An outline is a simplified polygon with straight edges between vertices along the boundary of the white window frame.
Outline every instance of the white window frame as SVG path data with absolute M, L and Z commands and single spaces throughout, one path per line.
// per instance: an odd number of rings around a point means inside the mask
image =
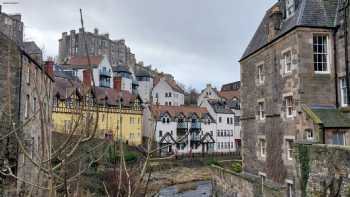
M 286 152 L 287 160 L 292 161 L 293 159 L 293 146 L 294 140 L 292 139 L 286 139 Z
M 261 158 L 266 158 L 266 146 L 267 148 L 266 139 L 264 138 L 259 138 L 259 149 L 260 153 L 259 154 Z
M 264 63 L 260 63 L 258 64 L 257 65 L 258 79 L 257 78 L 258 82 L 259 85 L 264 84 Z
M 288 48 L 283 51 L 282 52 L 283 61 L 284 73 L 287 74 L 291 73 L 292 71 L 292 50 L 289 48 Z M 289 64 L 289 70 L 288 68 L 287 61 L 288 63 L 287 59 L 288 61 L 287 57 L 287 54 L 289 54 L 290 62 L 289 61 L 290 66 Z
M 266 173 L 260 172 L 257 174 L 260 176 L 260 180 L 261 186 L 262 195 L 265 196 L 264 191 L 264 187 L 266 180 Z
M 295 1 L 293 0 L 286 0 L 286 19 L 287 19 L 294 15 L 295 11 Z M 290 10 L 290 14 L 289 12 Z
M 290 118 L 294 116 L 294 100 L 292 95 L 289 95 L 284 97 L 286 105 L 286 117 Z
M 314 140 L 314 131 L 311 129 L 305 129 L 306 135 L 307 140 L 310 141 Z M 310 134 L 312 135 L 309 135 Z
M 317 74 L 329 74 L 330 72 L 331 53 L 331 46 L 329 36 L 329 34 L 323 33 L 314 33 L 312 39 L 312 44 L 313 56 L 315 55 L 320 55 L 325 54 L 326 56 L 326 63 L 327 69 L 325 70 L 316 70 L 315 67 L 315 58 L 313 57 L 313 62 L 314 72 Z M 326 37 L 326 45 L 325 49 L 327 50 L 326 53 L 318 52 L 319 51 L 315 52 L 314 49 L 314 44 L 315 46 L 314 39 L 316 37 Z M 316 45 L 318 45 L 317 43 Z
M 348 89 L 346 79 L 345 77 L 341 78 L 339 80 L 340 95 L 341 101 L 341 106 L 343 107 L 347 107 L 348 105 L 347 96 L 348 98 L 347 87 Z
M 258 110 L 259 118 L 261 120 L 265 120 L 266 116 L 265 109 L 265 102 L 262 100 L 258 101 L 259 112 Z
M 333 133 L 332 140 L 332 144 L 336 145 L 345 146 L 346 146 L 347 143 L 346 138 L 346 132 L 344 131 L 336 131 L 334 132 Z M 333 138 L 334 140 L 333 136 L 336 135 L 338 135 L 341 134 L 343 135 L 343 144 L 334 144 Z
M 294 186 L 294 182 L 292 180 L 288 180 L 287 178 L 286 182 L 287 186 L 287 197 L 294 197 L 294 193 L 293 190 Z

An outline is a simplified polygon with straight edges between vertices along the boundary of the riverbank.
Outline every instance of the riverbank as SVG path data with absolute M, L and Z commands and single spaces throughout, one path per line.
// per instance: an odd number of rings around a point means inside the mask
M 159 192 L 161 188 L 177 185 L 181 185 L 181 189 L 180 187 L 179 190 L 184 191 L 193 189 L 193 182 L 203 181 L 207 181 L 211 180 L 211 172 L 209 167 L 205 166 L 197 167 L 175 167 L 165 170 L 152 172 L 150 177 L 146 196 L 153 196 Z

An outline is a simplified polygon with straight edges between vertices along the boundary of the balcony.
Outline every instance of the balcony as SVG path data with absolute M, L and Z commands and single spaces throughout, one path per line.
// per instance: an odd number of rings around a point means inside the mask
M 195 130 L 201 129 L 201 123 L 199 122 L 194 122 L 196 123 L 191 123 L 191 129 L 197 129 Z
M 110 84 L 111 86 L 110 82 L 106 81 L 100 81 L 100 87 L 110 88 Z
M 100 75 L 100 76 L 109 77 L 110 79 L 111 75 L 111 72 L 107 70 L 103 69 L 99 71 Z
M 200 135 L 192 134 L 190 140 L 193 141 L 197 142 L 201 141 L 201 136 Z
M 177 127 L 179 129 L 187 129 L 188 127 L 187 122 L 178 122 Z

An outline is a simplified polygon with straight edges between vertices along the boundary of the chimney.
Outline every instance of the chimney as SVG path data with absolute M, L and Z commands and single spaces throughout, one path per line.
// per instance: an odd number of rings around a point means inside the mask
M 95 28 L 94 30 L 94 34 L 97 35 L 98 35 L 99 31 L 98 33 L 98 28 Z
M 91 86 L 92 80 L 91 74 L 90 70 L 84 70 L 83 73 L 83 82 L 84 86 L 89 87 Z
M 71 35 L 75 35 L 75 30 L 71 30 L 70 33 Z
M 113 82 L 113 86 L 115 87 L 113 87 L 116 92 L 120 92 L 121 90 L 121 85 L 122 81 L 121 77 L 116 77 L 112 80 L 115 80 Z
M 278 32 L 280 29 L 281 24 L 283 15 L 282 14 L 281 10 L 279 6 L 275 5 L 276 6 L 272 7 L 270 11 L 271 11 L 269 23 L 267 24 L 268 26 L 268 41 L 269 41 L 273 40 L 276 36 Z
M 50 59 L 48 59 L 45 63 L 44 68 L 45 72 L 52 78 L 54 78 L 54 67 L 53 69 L 54 65 L 54 62 Z

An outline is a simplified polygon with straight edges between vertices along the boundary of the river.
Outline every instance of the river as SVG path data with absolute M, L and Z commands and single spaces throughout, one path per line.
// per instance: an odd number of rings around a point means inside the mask
M 211 197 L 212 195 L 212 185 L 210 181 L 200 181 L 196 182 L 179 185 L 176 185 L 163 188 L 162 188 L 157 196 L 160 197 Z

